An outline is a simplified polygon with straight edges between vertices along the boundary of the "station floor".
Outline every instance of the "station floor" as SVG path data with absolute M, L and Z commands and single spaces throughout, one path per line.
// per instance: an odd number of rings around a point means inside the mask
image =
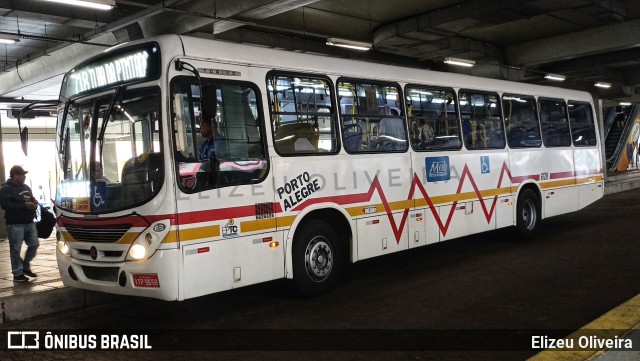
M 37 274 L 37 278 L 30 278 L 30 282 L 14 283 L 11 268 L 9 253 L 9 242 L 5 239 L 0 239 L 0 301 L 11 296 L 51 290 L 64 287 L 60 278 L 57 265 L 55 253 L 56 249 L 56 242 L 55 235 L 53 232 L 51 237 L 47 239 L 41 239 L 36 258 L 32 262 L 32 271 Z M 26 250 L 26 245 L 23 245 L 22 249 L 23 255 Z
M 0 238 L 0 303 L 1 311 L 0 324 L 11 323 L 19 325 L 19 321 L 56 312 L 97 304 L 118 297 L 99 293 L 68 288 L 63 285 L 59 274 L 56 259 L 56 245 L 55 232 L 49 239 L 40 239 L 40 246 L 36 257 L 32 263 L 32 270 L 38 276 L 25 283 L 14 283 L 10 265 L 8 240 Z M 625 333 L 619 337 L 632 338 L 635 350 L 640 350 L 640 335 L 640 294 L 585 326 L 582 329 L 614 329 L 621 330 Z M 544 350 L 530 359 L 537 361 L 574 361 L 583 360 L 616 361 L 640 360 L 640 351 L 611 352 L 608 350 L 575 352 Z M 605 188 L 605 194 L 620 192 L 640 188 L 640 170 L 607 177 Z M 23 255 L 27 246 L 23 246 Z M 24 307 L 30 303 L 33 307 Z

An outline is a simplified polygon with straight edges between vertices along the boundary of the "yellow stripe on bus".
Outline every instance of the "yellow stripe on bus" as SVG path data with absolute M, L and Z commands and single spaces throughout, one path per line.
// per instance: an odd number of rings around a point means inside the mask
M 162 241 L 162 243 L 173 243 L 178 242 L 177 231 L 173 230 L 172 230 L 168 232 L 168 233 Z
M 111 244 L 132 244 L 141 232 L 127 232 L 116 242 L 112 242 Z M 70 243 L 83 242 L 76 239 L 67 231 L 60 231 L 61 234 L 66 241 Z
M 296 217 L 294 214 L 293 216 L 289 216 L 277 217 L 276 219 L 277 227 L 280 228 L 290 227 L 293 223 Z
M 600 175 L 596 176 L 592 176 L 584 178 L 577 178 L 576 181 L 577 184 L 582 184 L 595 183 L 602 182 L 604 179 L 604 177 Z
M 275 229 L 277 225 L 277 221 L 276 218 L 270 218 L 268 219 L 256 220 L 246 221 L 240 223 L 240 233 L 246 233 L 250 232 L 261 231 L 271 229 Z
M 139 232 L 134 232 L 136 233 L 131 232 L 127 232 L 115 243 L 118 244 L 132 244 L 138 236 L 141 233 Z
M 191 241 L 200 239 L 221 237 L 220 225 L 207 226 L 169 231 L 162 243 L 174 243 L 179 241 Z M 280 228 L 289 228 L 297 218 L 293 215 L 259 220 L 244 221 L 240 223 L 240 233 L 246 233 L 273 230 Z M 578 179 L 572 179 L 544 182 L 538 185 L 545 190 L 553 188 L 601 182 L 605 179 L 601 174 Z M 478 199 L 478 194 L 474 191 L 461 193 L 431 197 L 431 202 L 436 206 L 451 203 L 455 201 L 465 201 Z M 368 204 L 345 208 L 350 217 L 356 217 L 368 214 L 387 213 L 383 203 L 377 204 Z M 392 212 L 425 207 L 429 204 L 423 197 L 406 200 L 390 202 L 389 207 Z M 512 195 L 510 186 L 480 191 L 480 197 L 485 198 L 497 196 Z M 132 244 L 140 233 L 134 232 L 127 232 L 116 244 Z M 68 231 L 60 231 L 64 238 L 69 242 L 77 242 Z
M 195 228 L 183 229 L 179 229 L 179 237 L 180 241 L 189 241 L 198 239 L 219 237 L 221 233 L 220 232 L 220 225 L 210 225 L 212 226 L 199 227 Z
M 413 198 L 408 200 L 389 202 L 389 206 L 391 210 L 391 211 L 395 211 L 409 209 L 413 208 L 414 204 Z
M 545 182 L 540 184 L 541 189 L 547 189 L 560 187 L 569 186 L 575 186 L 576 184 L 576 180 L 574 179 L 569 179 L 565 180 L 553 181 Z

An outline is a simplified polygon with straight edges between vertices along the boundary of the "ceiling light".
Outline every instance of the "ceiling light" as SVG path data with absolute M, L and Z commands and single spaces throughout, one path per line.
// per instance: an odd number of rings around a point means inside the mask
M 367 51 L 372 48 L 372 44 L 370 43 L 355 41 L 345 39 L 333 38 L 328 38 L 326 42 L 327 45 L 334 46 L 342 47 L 356 50 Z
M 454 65 L 467 67 L 471 67 L 475 65 L 475 61 L 466 59 L 450 57 L 446 57 L 444 61 L 444 63 Z
M 551 80 L 560 81 L 564 81 L 566 78 L 566 76 L 558 74 L 553 74 L 550 73 L 546 74 L 545 78 Z
M 0 44 L 13 44 L 20 41 L 20 37 L 18 35 L 6 34 L 0 34 Z
M 630 102 L 619 102 L 619 105 L 624 106 L 630 106 L 633 104 Z
M 598 82 L 594 84 L 597 87 L 606 88 L 610 88 L 611 86 L 611 84 L 610 83 L 602 82 Z
M 115 0 L 43 0 L 46 1 L 53 2 L 70 5 L 86 7 L 95 9 L 100 10 L 110 10 L 116 6 Z

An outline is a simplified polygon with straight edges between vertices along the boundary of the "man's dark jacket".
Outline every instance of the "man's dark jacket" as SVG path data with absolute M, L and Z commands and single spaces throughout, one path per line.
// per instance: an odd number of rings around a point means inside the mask
M 6 224 L 28 224 L 34 221 L 35 211 L 27 207 L 27 202 L 33 202 L 35 199 L 32 194 L 30 187 L 25 184 L 19 185 L 10 178 L 0 186 L 0 205 L 5 212 L 5 220 Z

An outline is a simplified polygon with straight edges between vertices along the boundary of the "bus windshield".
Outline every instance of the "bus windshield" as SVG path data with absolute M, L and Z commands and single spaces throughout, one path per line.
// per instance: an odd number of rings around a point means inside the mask
M 131 90 L 121 87 L 106 95 L 92 98 L 83 98 L 69 102 L 65 113 L 66 118 L 59 122 L 58 134 L 60 134 L 59 151 L 62 168 L 61 181 L 57 190 L 56 199 L 58 207 L 80 213 L 102 213 L 125 209 L 141 204 L 151 199 L 159 190 L 163 181 L 163 163 L 161 155 L 160 126 L 160 89 L 155 87 Z

